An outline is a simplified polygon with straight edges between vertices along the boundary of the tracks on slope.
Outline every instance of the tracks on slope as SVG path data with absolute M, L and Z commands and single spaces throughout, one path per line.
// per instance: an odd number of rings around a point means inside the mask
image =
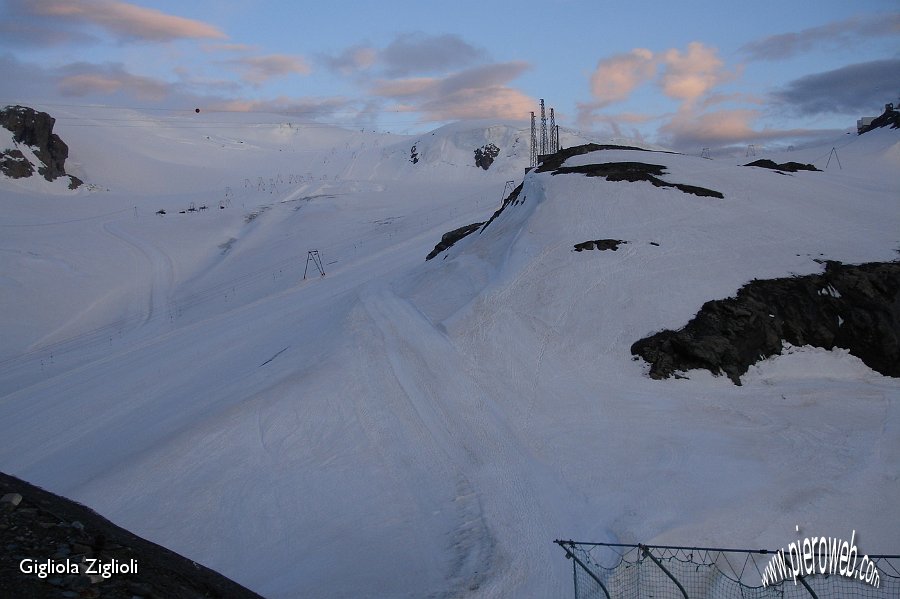
M 441 465 L 453 472 L 457 481 L 458 527 L 453 536 L 453 562 L 447 576 L 449 596 L 474 593 L 479 596 L 503 596 L 522 585 L 542 567 L 542 540 L 553 536 L 544 490 L 555 487 L 552 477 L 530 454 L 493 401 L 468 374 L 467 363 L 450 341 L 415 306 L 383 287 L 363 292 L 362 303 L 381 334 L 392 371 L 405 396 L 402 400 L 420 423 L 421 443 Z

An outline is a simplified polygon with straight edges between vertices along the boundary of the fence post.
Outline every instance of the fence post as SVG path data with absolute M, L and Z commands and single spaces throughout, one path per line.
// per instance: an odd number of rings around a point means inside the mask
M 566 551 L 566 559 L 573 559 L 573 575 L 575 578 L 575 582 L 576 598 L 577 596 L 577 576 L 575 576 L 575 563 L 579 566 L 597 583 L 604 593 L 607 599 L 612 599 L 604 584 L 600 580 L 592 571 L 567 548 L 564 541 L 558 540 L 553 541 Z
M 645 545 L 639 544 L 638 546 L 645 556 L 649 557 L 678 587 L 685 599 L 689 599 L 689 598 L 684 588 L 681 584 L 662 564 L 657 558 L 650 553 L 649 548 Z
M 800 582 L 806 589 L 809 592 L 813 599 L 818 599 L 818 597 L 811 587 L 805 581 L 803 576 L 797 577 Z

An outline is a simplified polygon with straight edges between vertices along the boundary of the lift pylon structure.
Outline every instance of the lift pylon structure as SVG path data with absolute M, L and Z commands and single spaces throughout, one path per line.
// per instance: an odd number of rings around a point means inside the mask
M 325 277 L 325 272 L 323 267 L 321 258 L 318 250 L 309 250 L 305 268 L 304 273 L 303 279 L 305 280 L 307 277 L 308 267 L 311 260 L 319 272 L 321 277 Z
M 530 166 L 534 168 L 537 164 L 537 159 L 538 153 L 537 148 L 536 119 L 535 114 L 532 110 L 531 115 L 531 134 L 530 143 L 531 153 Z
M 544 155 L 548 154 L 548 142 L 547 121 L 545 111 L 544 99 L 540 99 L 541 124 L 540 139 L 540 155 Z
M 556 153 L 558 150 L 558 129 L 556 125 L 555 118 L 555 112 L 553 106 L 550 109 L 550 132 L 549 149 L 549 153 Z

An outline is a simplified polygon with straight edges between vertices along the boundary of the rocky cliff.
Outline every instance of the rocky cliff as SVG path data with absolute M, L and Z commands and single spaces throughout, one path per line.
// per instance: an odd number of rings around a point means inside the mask
M 735 297 L 707 302 L 685 327 L 677 331 L 667 330 L 656 333 L 633 344 L 631 352 L 649 362 L 651 378 L 665 378 L 690 369 L 706 369 L 716 374 L 726 374 L 736 385 L 752 364 L 782 352 L 782 340 L 796 346 L 810 345 L 827 349 L 844 348 L 874 370 L 887 376 L 900 377 L 900 262 L 849 265 L 828 261 L 823 274 L 767 280 L 754 280 L 740 289 Z
M 34 165 L 19 148 L 7 148 L 0 152 L 0 172 L 11 178 L 31 177 L 35 170 L 48 181 L 53 181 L 60 177 L 69 177 L 69 188 L 74 189 L 81 185 L 82 181 L 76 177 L 65 174 L 65 162 L 68 156 L 68 147 L 57 134 L 52 132 L 56 120 L 47 113 L 36 111 L 30 107 L 18 106 L 6 106 L 0 113 L 0 125 L 12 132 L 14 143 L 18 146 L 27 146 L 38 160 L 40 164 Z

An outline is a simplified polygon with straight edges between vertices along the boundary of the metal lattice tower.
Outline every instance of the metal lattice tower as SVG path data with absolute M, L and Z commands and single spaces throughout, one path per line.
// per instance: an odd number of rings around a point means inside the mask
M 549 153 L 555 153 L 558 151 L 557 134 L 557 127 L 555 121 L 555 113 L 554 108 L 550 107 L 550 142 Z
M 531 144 L 530 142 L 531 153 L 530 166 L 534 168 L 537 164 L 537 158 L 538 154 L 537 147 L 536 124 L 536 119 L 535 114 L 532 110 L 531 115 Z
M 548 140 L 547 123 L 544 100 L 542 98 L 540 101 L 541 122 L 540 141 L 540 154 L 544 155 L 548 154 Z

